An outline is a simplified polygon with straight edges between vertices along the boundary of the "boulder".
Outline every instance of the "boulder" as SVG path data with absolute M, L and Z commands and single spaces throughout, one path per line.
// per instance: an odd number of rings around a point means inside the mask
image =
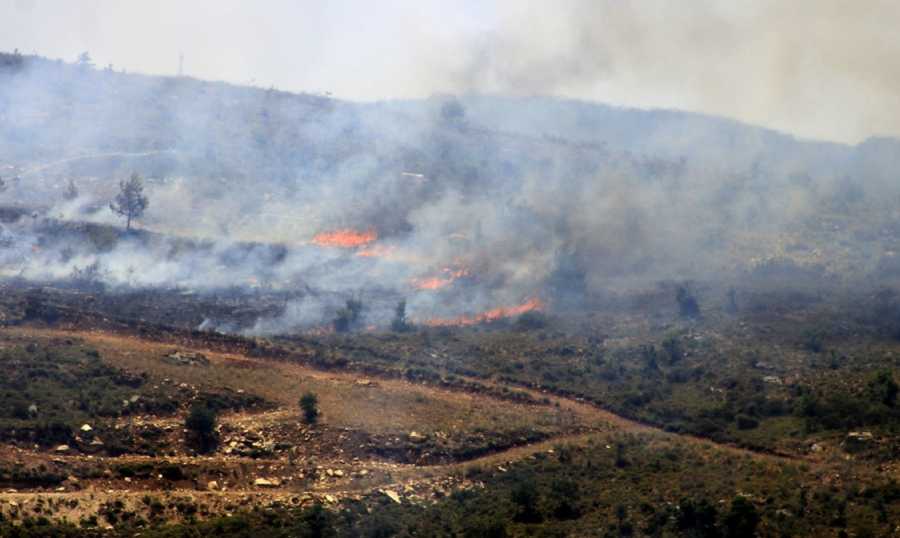
M 198 366 L 205 367 L 209 365 L 209 361 L 206 356 L 200 353 L 176 350 L 164 356 L 162 361 L 179 366 Z

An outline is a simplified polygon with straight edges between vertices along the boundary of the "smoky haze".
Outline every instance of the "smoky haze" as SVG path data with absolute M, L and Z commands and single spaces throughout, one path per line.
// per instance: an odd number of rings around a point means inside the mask
M 185 55 L 185 72 L 196 77 L 299 91 L 330 92 L 345 99 L 366 100 L 425 97 L 437 93 L 487 93 L 559 96 L 631 106 L 673 108 L 725 116 L 813 138 L 855 143 L 874 135 L 900 135 L 898 51 L 900 40 L 893 28 L 900 15 L 896 2 L 872 1 L 862 6 L 836 0 L 677 3 L 658 0 L 628 2 L 573 0 L 555 3 L 495 2 L 379 2 L 376 6 L 343 0 L 329 3 L 270 0 L 253 4 L 239 1 L 155 2 L 0 0 L 0 49 L 34 52 L 71 61 L 80 51 L 89 51 L 100 65 L 158 74 L 176 74 L 180 53 Z
M 402 297 L 414 321 L 469 319 L 498 308 L 537 304 L 552 312 L 589 306 L 624 291 L 690 280 L 728 285 L 769 275 L 847 283 L 895 278 L 900 263 L 895 262 L 898 141 L 874 137 L 859 145 L 818 142 L 708 114 L 626 108 L 561 98 L 566 95 L 683 107 L 742 118 L 767 115 L 766 126 L 800 121 L 799 133 L 839 124 L 828 139 L 861 137 L 874 102 L 884 107 L 878 121 L 891 118 L 890 66 L 871 75 L 846 71 L 853 49 L 849 40 L 843 61 L 819 62 L 830 49 L 791 49 L 804 31 L 878 32 L 875 17 L 864 23 L 824 2 L 794 36 L 785 36 L 793 13 L 773 3 L 742 9 L 700 4 L 685 11 L 663 2 L 638 4 L 568 3 L 561 9 L 536 11 L 511 4 L 462 8 L 459 31 L 428 36 L 418 24 L 445 9 L 431 3 L 410 14 L 389 3 L 373 24 L 379 34 L 395 28 L 391 13 L 405 12 L 402 59 L 412 68 L 404 71 L 386 54 L 359 71 L 335 61 L 322 78 L 340 94 L 361 98 L 406 97 L 369 103 L 248 85 L 123 73 L 101 42 L 92 51 L 95 66 L 7 54 L 0 68 L 0 175 L 6 179 L 0 264 L 5 278 L 100 285 L 115 290 L 171 288 L 190 294 L 238 288 L 290 293 L 281 313 L 238 328 L 222 320 L 207 320 L 202 327 L 274 333 L 323 324 L 347 298 L 364 297 L 366 322 L 385 327 Z M 288 46 L 237 24 L 247 5 L 227 3 L 211 12 L 209 44 L 230 27 L 246 51 L 216 56 L 228 72 L 188 52 L 188 65 L 213 77 L 242 81 L 256 72 L 300 72 Z M 110 32 L 113 20 L 127 21 L 147 7 L 98 2 L 79 12 L 77 29 L 129 45 L 153 72 L 153 47 Z M 122 234 L 108 203 L 133 170 L 145 176 L 150 205 L 135 234 Z M 321 24 L 358 17 L 348 4 L 301 13 L 274 2 L 246 20 L 304 20 L 314 37 Z M 22 17 L 63 24 L 44 2 L 17 2 L 2 7 Z M 306 73 L 276 85 L 316 89 Z M 343 56 L 361 46 L 358 36 L 339 43 Z M 73 59 L 88 36 L 64 44 Z M 163 3 L 147 27 L 156 25 L 173 6 Z M 193 4 L 175 22 L 201 16 Z M 327 46 L 309 66 L 327 64 Z M 272 53 L 249 46 L 257 35 Z M 777 70 L 770 63 L 781 57 L 795 58 Z M 78 186 L 77 197 L 64 195 L 70 180 Z M 846 85 L 820 86 L 832 78 Z

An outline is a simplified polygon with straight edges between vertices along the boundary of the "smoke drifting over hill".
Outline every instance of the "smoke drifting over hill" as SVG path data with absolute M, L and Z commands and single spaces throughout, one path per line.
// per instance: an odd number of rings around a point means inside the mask
M 520 313 L 522 307 L 556 309 L 586 304 L 605 294 L 668 280 L 702 279 L 729 282 L 772 264 L 848 281 L 882 275 L 892 262 L 896 231 L 891 228 L 900 186 L 894 179 L 897 141 L 883 139 L 856 146 L 798 141 L 788 136 L 722 119 L 684 113 L 630 110 L 548 98 L 453 97 L 365 104 L 180 78 L 135 76 L 30 57 L 4 56 L 0 79 L 0 174 L 7 180 L 6 203 L 24 210 L 4 218 L 3 274 L 35 280 L 88 280 L 116 288 L 173 287 L 199 291 L 238 287 L 296 292 L 278 318 L 261 319 L 252 330 L 268 332 L 323 323 L 347 297 L 364 297 L 366 323 L 388 324 L 398 299 L 407 298 L 409 316 L 416 321 L 475 319 L 495 311 Z M 106 205 L 131 170 L 146 176 L 150 206 L 139 226 L 156 233 L 122 235 L 103 225 L 118 223 Z M 70 178 L 78 184 L 79 198 L 62 197 Z
M 895 97 L 900 89 L 900 68 L 894 60 L 900 41 L 892 26 L 900 17 L 900 6 L 892 2 L 869 2 L 865 8 L 835 0 L 822 1 L 729 3 L 710 1 L 675 3 L 662 0 L 628 2 L 578 0 L 553 6 L 505 1 L 498 8 L 497 26 L 477 39 L 462 41 L 463 60 L 454 63 L 447 86 L 458 91 L 577 96 L 634 105 L 644 103 L 729 116 L 810 136 L 856 142 L 874 134 L 900 134 L 900 114 Z M 448 62 L 431 62 L 445 71 Z
M 493 2 L 423 0 L 415 3 L 390 0 L 371 5 L 345 0 L 324 3 L 270 0 L 261 5 L 233 0 L 131 2 L 42 0 L 0 0 L 0 50 L 22 50 L 72 60 L 82 51 L 89 50 L 101 67 L 110 63 L 136 72 L 176 74 L 182 52 L 186 73 L 202 78 L 277 87 L 294 91 L 328 91 L 347 99 L 365 100 L 426 97 L 436 93 L 488 93 L 555 96 L 616 103 L 620 105 L 664 107 L 721 115 L 810 137 L 856 143 L 874 135 L 900 135 L 897 99 L 900 76 L 895 58 L 900 42 L 894 27 L 900 15 L 896 2 L 875 0 L 859 6 L 838 0 L 819 0 L 736 2 L 642 0 L 628 3 L 591 0 L 541 3 L 500 0 Z

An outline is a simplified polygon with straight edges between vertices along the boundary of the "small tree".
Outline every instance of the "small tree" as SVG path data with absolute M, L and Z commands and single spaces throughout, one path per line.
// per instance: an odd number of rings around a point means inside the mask
M 75 199 L 79 197 L 79 192 L 75 183 L 73 179 L 70 179 L 66 188 L 63 194 L 64 199 L 70 201 Z
M 303 413 L 304 422 L 308 424 L 315 424 L 319 418 L 318 400 L 317 396 L 311 392 L 307 392 L 299 399 L 299 405 Z
M 868 391 L 871 399 L 888 407 L 894 407 L 896 403 L 898 394 L 900 388 L 893 378 L 893 373 L 889 370 L 882 370 L 868 384 Z
M 396 332 L 405 332 L 409 330 L 410 326 L 407 320 L 406 313 L 406 300 L 400 300 L 395 309 L 395 315 L 391 325 L 392 330 Z
M 723 524 L 726 538 L 753 538 L 756 534 L 756 529 L 760 521 L 760 517 L 753 503 L 743 497 L 736 497 L 732 502 L 730 511 L 725 514 Z
M 8 186 L 5 180 L 0 175 L 0 192 L 2 192 L 6 190 Z
M 440 114 L 443 121 L 450 124 L 454 124 L 458 125 L 464 123 L 466 114 L 466 111 L 464 107 L 456 98 L 452 98 L 444 103 L 441 107 Z
M 514 520 L 518 522 L 527 523 L 537 523 L 542 521 L 543 517 L 539 507 L 539 494 L 534 479 L 528 476 L 521 479 L 513 488 L 511 492 L 511 499 L 516 509 Z
M 216 411 L 210 407 L 206 403 L 194 402 L 185 421 L 185 427 L 195 436 L 199 449 L 204 453 L 209 452 L 215 448 L 218 442 L 218 438 L 215 431 L 217 418 Z
M 149 200 L 143 193 L 143 180 L 139 174 L 133 173 L 127 181 L 120 181 L 120 191 L 113 202 L 110 203 L 110 209 L 117 214 L 126 218 L 126 230 L 130 230 L 132 220 L 141 216 L 149 205 Z
M 619 468 L 623 468 L 628 466 L 628 461 L 625 454 L 625 446 L 623 442 L 620 441 L 615 443 L 615 465 Z
M 336 317 L 333 321 L 333 325 L 335 332 L 347 332 L 354 328 L 359 320 L 363 306 L 361 301 L 353 299 L 349 299 L 346 303 L 346 307 L 338 310 Z
M 662 347 L 667 357 L 669 365 L 674 365 L 683 359 L 685 355 L 680 341 L 676 335 L 669 335 L 662 343 Z
M 690 289 L 686 286 L 679 286 L 676 293 L 676 299 L 679 306 L 679 312 L 682 317 L 689 318 L 696 318 L 700 317 L 700 309 L 697 301 Z
M 676 527 L 683 535 L 701 537 L 712 537 L 721 536 L 719 530 L 716 525 L 718 514 L 716 506 L 703 499 L 699 501 L 685 498 L 678 503 L 678 510 L 675 517 Z
M 88 51 L 80 53 L 75 63 L 81 68 L 93 68 L 93 61 Z
M 733 288 L 729 288 L 727 295 L 727 300 L 726 311 L 733 314 L 737 313 L 738 309 L 737 300 L 737 291 Z

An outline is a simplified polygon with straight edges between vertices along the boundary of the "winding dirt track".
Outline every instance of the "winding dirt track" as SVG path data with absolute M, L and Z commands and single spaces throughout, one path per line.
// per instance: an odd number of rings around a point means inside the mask
M 752 458 L 783 462 L 796 461 L 798 457 L 793 457 L 751 450 L 692 435 L 668 432 L 660 428 L 627 418 L 583 401 L 516 385 L 508 385 L 512 389 L 525 393 L 538 400 L 549 399 L 552 405 L 557 405 L 584 419 L 590 424 L 606 427 L 612 426 L 615 432 L 648 434 L 668 439 L 677 439 L 694 444 L 707 446 L 734 454 Z M 51 329 L 17 329 L 21 333 L 64 338 L 77 337 L 89 344 L 126 349 L 148 350 L 171 349 L 172 345 L 144 339 L 135 336 L 98 330 L 74 331 Z M 566 435 L 488 455 L 462 464 L 476 464 L 481 461 L 489 461 L 522 458 L 553 445 L 588 438 L 591 434 Z M 296 374 L 321 379 L 342 379 L 351 383 L 360 377 L 359 373 L 317 369 L 310 365 L 291 363 L 290 367 Z M 276 364 L 283 367 L 285 363 L 270 359 L 223 352 L 196 345 L 180 345 L 182 349 L 214 357 L 224 357 L 232 361 L 238 360 L 253 364 Z M 382 383 L 387 383 L 401 387 L 413 387 L 447 395 L 459 392 L 451 388 L 424 385 L 394 378 L 383 378 L 372 377 Z M 247 421 L 256 422 L 289 414 L 287 410 L 282 409 L 264 414 L 239 414 L 223 418 L 227 422 Z M 489 394 L 479 394 L 474 397 L 490 400 L 494 398 Z M 503 387 L 503 383 L 493 380 L 492 385 Z M 469 379 L 483 384 L 484 380 Z
M 166 496 L 182 496 L 207 503 L 225 512 L 228 506 L 267 503 L 295 504 L 313 499 L 334 503 L 337 499 L 381 491 L 393 498 L 399 493 L 428 498 L 427 492 L 463 485 L 465 469 L 476 467 L 500 467 L 567 444 L 575 445 L 601 441 L 617 434 L 641 434 L 647 442 L 676 440 L 768 463 L 782 463 L 791 460 L 786 457 L 752 451 L 702 438 L 672 433 L 625 418 L 581 401 L 520 387 L 510 387 L 529 394 L 537 399 L 548 398 L 552 404 L 578 417 L 580 422 L 588 425 L 589 433 L 564 434 L 539 442 L 517 446 L 462 462 L 439 465 L 400 464 L 382 461 L 355 461 L 351 466 L 342 461 L 322 461 L 322 465 L 346 469 L 346 479 L 320 480 L 301 489 L 291 483 L 265 490 L 244 488 L 227 491 L 204 491 L 202 484 L 194 489 L 167 490 Z M 78 507 L 61 511 L 70 520 L 96 511 L 103 502 L 123 499 L 138 508 L 141 497 L 157 491 L 142 488 L 137 483 L 122 489 L 118 488 L 104 489 L 92 486 L 89 490 L 57 492 L 0 492 L 0 503 L 31 503 L 38 497 L 55 500 L 63 508 L 69 500 L 79 499 Z M 96 330 L 67 330 L 19 327 L 2 331 L 20 337 L 59 338 L 76 338 L 101 349 L 116 349 L 152 352 L 158 356 L 160 349 L 171 349 L 172 345 L 121 334 Z M 187 456 L 156 457 L 130 456 L 108 458 L 77 455 L 60 458 L 73 461 L 88 459 L 111 466 L 129 462 L 151 461 L 186 464 L 201 462 L 216 464 L 215 458 Z M 274 424 L 296 412 L 281 406 L 273 411 L 258 413 L 237 413 L 222 417 L 222 423 L 234 426 Z M 270 359 L 245 356 L 208 349 L 201 346 L 179 345 L 181 349 L 202 353 L 212 358 L 243 361 L 259 365 L 271 364 L 283 368 L 285 363 Z M 296 375 L 341 380 L 350 384 L 359 378 L 359 373 L 316 370 L 312 366 L 291 363 L 289 367 Z M 375 377 L 379 384 L 390 384 L 393 390 L 413 389 L 430 391 L 444 398 L 460 396 L 459 392 L 443 387 L 425 386 L 402 380 Z M 284 457 L 276 459 L 254 459 L 229 456 L 221 458 L 220 464 L 261 469 L 286 462 Z M 163 418 L 152 421 L 159 424 L 178 424 L 178 419 Z M 491 394 L 465 394 L 466 398 L 492 399 Z M 352 469 L 363 469 L 372 474 L 363 479 Z

